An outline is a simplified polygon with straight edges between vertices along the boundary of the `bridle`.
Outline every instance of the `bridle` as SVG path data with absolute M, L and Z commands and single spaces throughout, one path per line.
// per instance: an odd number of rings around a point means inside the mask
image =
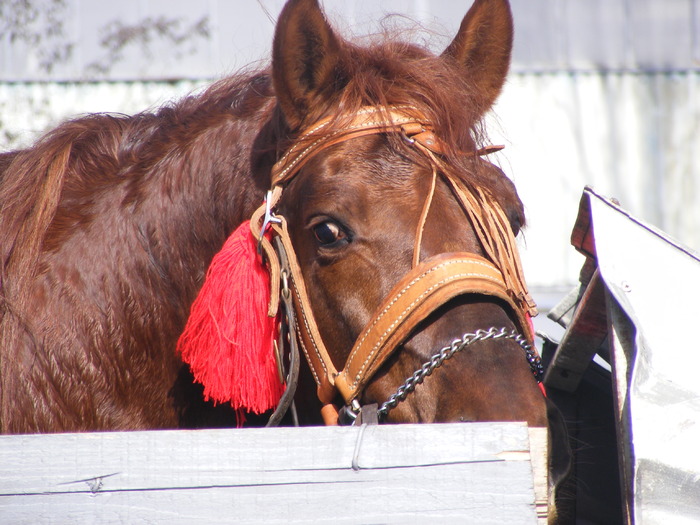
M 337 424 L 338 410 L 332 402 L 338 393 L 344 398 L 347 412 L 358 413 L 358 399 L 370 380 L 397 347 L 402 344 L 421 321 L 450 300 L 466 294 L 477 294 L 499 299 L 514 313 L 519 331 L 527 342 L 532 343 L 534 337 L 530 317 L 536 313 L 535 305 L 527 291 L 512 231 L 503 211 L 493 198 L 480 189 L 469 189 L 442 158 L 446 147 L 434 133 L 431 123 L 415 108 L 408 106 L 375 107 L 369 106 L 347 117 L 342 127 L 332 126 L 336 119 L 324 119 L 303 132 L 289 149 L 271 169 L 272 187 L 265 202 L 251 218 L 251 230 L 270 269 L 272 292 L 268 315 L 276 316 L 281 298 L 286 298 L 286 322 L 290 341 L 302 349 L 317 385 L 319 398 L 323 405 L 322 414 L 326 424 Z M 430 162 L 433 177 L 432 186 L 421 215 L 415 243 L 413 268 L 401 279 L 383 301 L 357 339 L 343 368 L 337 370 L 323 341 L 314 318 L 305 284 L 289 234 L 286 218 L 274 212 L 286 185 L 314 155 L 335 144 L 363 136 L 381 133 L 398 133 Z M 473 225 L 486 257 L 464 252 L 441 254 L 420 262 L 419 256 L 422 231 L 438 175 L 446 181 Z M 492 147 L 464 154 L 471 156 L 484 155 L 501 148 Z

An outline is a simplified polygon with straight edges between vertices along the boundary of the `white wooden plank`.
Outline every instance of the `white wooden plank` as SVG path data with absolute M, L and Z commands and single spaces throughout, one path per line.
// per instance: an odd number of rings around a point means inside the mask
M 531 464 L 533 472 L 534 488 L 538 521 L 542 525 L 546 524 L 548 516 L 549 485 L 548 464 L 548 432 L 547 428 L 528 428 L 531 454 Z
M 265 482 L 272 476 L 282 476 L 286 472 L 296 476 L 308 471 L 350 471 L 360 428 L 309 428 L 134 432 L 7 436 L 0 437 L 0 462 L 6 467 L 0 475 L 0 492 L 22 491 L 39 492 L 82 490 L 73 488 L 72 482 L 101 477 L 113 487 L 122 490 L 169 484 L 189 486 L 203 476 L 207 483 L 228 484 L 232 475 L 248 484 L 258 475 Z M 365 427 L 358 456 L 360 469 L 399 467 L 445 463 L 500 460 L 499 454 L 505 451 L 529 451 L 526 425 L 484 424 L 375 426 Z M 23 472 L 19 480 L 12 473 Z M 260 457 L 252 451 L 265 451 Z
M 142 491 L 101 491 L 94 495 L 88 493 L 50 494 L 31 497 L 15 496 L 2 503 L 1 515 L 7 517 L 7 523 L 166 523 L 221 522 L 229 518 L 238 523 L 307 523 L 312 522 L 331 523 L 385 522 L 398 523 L 450 520 L 477 523 L 534 523 L 534 512 L 529 492 L 510 485 L 517 483 L 527 486 L 529 472 L 526 462 L 480 463 L 469 470 L 457 465 L 392 469 L 371 481 L 363 470 L 356 474 L 357 481 L 228 487 L 223 486 Z
M 339 428 L 266 429 L 47 435 L 43 436 L 0 436 L 0 521 L 10 523 L 201 523 L 234 521 L 238 523 L 309 523 L 425 522 L 536 523 L 536 518 L 527 429 L 524 424 L 485 424 L 413 425 Z M 352 464 L 360 432 L 361 440 L 354 470 Z

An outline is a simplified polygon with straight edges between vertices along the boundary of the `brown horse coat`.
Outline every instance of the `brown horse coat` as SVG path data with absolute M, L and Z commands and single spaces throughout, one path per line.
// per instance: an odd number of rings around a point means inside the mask
M 507 74 L 512 44 L 512 20 L 506 0 L 477 0 L 467 14 L 455 39 L 439 57 L 409 43 L 391 39 L 363 48 L 342 40 L 332 31 L 315 0 L 290 0 L 279 18 L 270 70 L 229 77 L 202 92 L 152 112 L 132 116 L 92 115 L 62 124 L 28 149 L 0 156 L 0 429 L 3 433 L 156 428 L 220 424 L 208 416 L 227 408 L 206 406 L 174 349 L 210 260 L 231 232 L 259 206 L 269 185 L 270 168 L 303 128 L 327 116 L 351 113 L 364 106 L 412 105 L 429 119 L 446 147 L 443 160 L 460 173 L 466 187 L 483 189 L 505 212 L 515 233 L 524 225 L 523 207 L 511 182 L 495 165 L 465 154 L 484 144 L 479 121 L 498 96 Z M 430 184 L 430 166 L 395 134 L 358 138 L 332 147 L 309 162 L 289 186 L 277 211 L 287 219 L 321 333 L 340 369 L 356 337 L 382 298 L 411 266 L 417 222 Z M 535 426 L 547 425 L 547 408 L 518 344 L 492 341 L 456 357 L 391 413 L 391 421 L 524 420 Z M 514 329 L 513 313 L 496 300 L 466 294 L 432 314 L 390 359 L 363 394 L 365 402 L 380 402 L 439 348 L 464 333 L 492 326 Z M 422 258 L 454 250 L 485 254 L 468 219 L 448 186 L 438 179 L 420 247 Z M 315 387 L 307 375 L 297 395 L 304 422 L 318 422 Z

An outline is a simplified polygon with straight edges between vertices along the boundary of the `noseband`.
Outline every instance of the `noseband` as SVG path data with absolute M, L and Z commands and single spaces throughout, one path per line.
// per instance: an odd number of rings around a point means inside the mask
M 506 304 L 515 315 L 519 331 L 530 344 L 534 340 L 530 318 L 537 311 L 527 291 L 512 231 L 503 211 L 495 200 L 479 189 L 469 189 L 442 159 L 446 147 L 433 132 L 430 122 L 414 108 L 405 106 L 367 107 L 348 117 L 341 128 L 333 125 L 338 119 L 324 119 L 304 132 L 272 169 L 272 186 L 265 203 L 252 217 L 251 229 L 270 268 L 272 287 L 269 315 L 276 316 L 281 290 L 292 295 L 296 324 L 296 338 L 309 364 L 318 388 L 318 396 L 324 406 L 322 413 L 327 424 L 336 424 L 339 413 L 332 403 L 338 393 L 344 398 L 347 407 L 358 406 L 358 399 L 372 377 L 392 353 L 405 341 L 420 322 L 453 298 L 467 294 L 477 294 L 495 298 Z M 358 137 L 381 133 L 398 133 L 429 160 L 433 174 L 433 186 L 420 218 L 414 251 L 414 265 L 385 298 L 357 339 L 342 370 L 337 370 L 321 337 L 312 311 L 306 287 L 289 234 L 286 219 L 273 213 L 285 187 L 309 159 L 330 146 Z M 418 258 L 423 227 L 438 174 L 447 182 L 474 227 L 487 258 L 467 252 L 441 254 L 420 262 Z M 483 155 L 501 148 L 492 147 L 465 154 L 471 156 Z

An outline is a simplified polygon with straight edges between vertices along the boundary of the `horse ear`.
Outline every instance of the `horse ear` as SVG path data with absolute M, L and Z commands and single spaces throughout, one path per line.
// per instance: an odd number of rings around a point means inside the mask
M 298 129 L 306 118 L 313 119 L 320 117 L 317 113 L 325 106 L 321 103 L 340 87 L 339 74 L 339 67 L 342 43 L 336 36 L 327 22 L 316 0 L 290 0 L 285 6 L 279 18 L 273 43 L 272 67 L 273 83 L 280 106 L 289 126 L 294 130 Z
M 479 95 L 484 98 L 480 101 L 484 113 L 494 103 L 502 88 L 509 68 L 513 41 L 513 22 L 509 2 L 505 0 L 476 0 L 462 21 L 456 37 L 443 53 L 443 57 L 451 58 L 464 68 Z

